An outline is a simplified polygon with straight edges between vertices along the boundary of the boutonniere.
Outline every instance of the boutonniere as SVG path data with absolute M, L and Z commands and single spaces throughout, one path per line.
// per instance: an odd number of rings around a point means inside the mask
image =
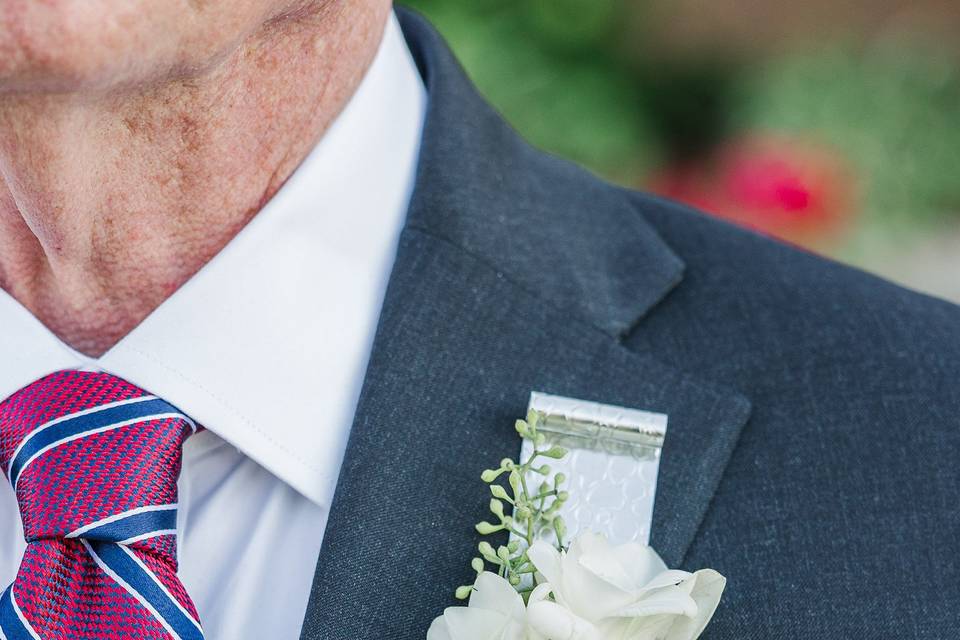
M 708 568 L 693 573 L 668 569 L 652 547 L 634 543 L 613 546 L 603 535 L 581 531 L 568 544 L 566 528 L 559 512 L 568 495 L 562 473 L 551 476 L 550 461 L 565 458 L 567 449 L 546 445 L 546 437 L 538 431 L 539 413 L 532 411 L 515 425 L 519 435 L 533 443 L 533 452 L 521 463 L 504 458 L 497 468 L 484 470 L 480 478 L 489 485 L 491 520 L 475 525 L 482 536 L 509 531 L 509 542 L 496 548 L 484 540 L 470 564 L 477 575 L 473 584 L 456 588 L 456 598 L 469 601 L 467 605 L 450 607 L 434 620 L 427 633 L 427 640 L 693 640 L 700 636 L 718 606 L 726 578 Z

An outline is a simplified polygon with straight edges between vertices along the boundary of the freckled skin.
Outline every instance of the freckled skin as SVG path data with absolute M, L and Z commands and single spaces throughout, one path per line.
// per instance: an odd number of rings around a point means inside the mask
M 387 0 L 0 0 L 0 285 L 69 345 L 89 355 L 100 355 L 118 341 L 210 259 L 260 210 L 307 154 L 351 96 L 374 55 L 391 5 Z

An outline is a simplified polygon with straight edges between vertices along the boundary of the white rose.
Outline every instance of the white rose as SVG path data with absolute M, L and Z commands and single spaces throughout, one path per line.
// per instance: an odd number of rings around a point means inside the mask
M 547 543 L 537 542 L 527 552 L 537 570 L 543 587 L 552 593 L 556 602 L 532 597 L 526 614 L 529 626 L 549 640 L 694 640 L 701 634 L 715 611 L 725 584 L 725 578 L 713 570 L 703 570 L 692 573 L 668 569 L 651 547 L 637 544 L 611 546 L 603 536 L 586 532 L 578 537 L 567 552 L 559 552 Z
M 513 586 L 504 578 L 489 572 L 483 572 L 476 580 L 467 607 L 448 607 L 442 615 L 434 620 L 427 633 L 426 640 L 533 640 L 537 637 L 529 632 L 523 599 Z

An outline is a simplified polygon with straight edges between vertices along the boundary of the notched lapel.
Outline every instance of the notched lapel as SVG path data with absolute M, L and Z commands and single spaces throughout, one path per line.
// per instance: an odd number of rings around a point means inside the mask
M 697 380 L 623 346 L 618 338 L 637 325 L 681 279 L 684 265 L 622 193 L 570 164 L 536 152 L 516 136 L 478 96 L 439 37 L 420 17 L 398 10 L 404 32 L 429 93 L 417 179 L 324 538 L 302 636 L 310 640 L 422 639 L 431 620 L 454 602 L 452 591 L 473 578 L 469 563 L 479 540 L 473 524 L 487 517 L 488 489 L 478 478 L 483 469 L 519 453 L 520 442 L 513 429 L 514 419 L 523 416 L 531 390 L 667 413 L 669 425 L 661 463 L 651 540 L 670 566 L 679 565 L 701 522 L 749 411 L 749 403 L 738 394 Z
M 408 229 L 402 234 L 399 252 L 323 544 L 302 638 L 316 640 L 401 638 L 422 639 L 431 620 L 454 602 L 452 590 L 472 577 L 469 563 L 479 539 L 472 526 L 487 515 L 488 492 L 478 475 L 486 467 L 518 454 L 520 445 L 512 422 L 523 415 L 530 390 L 666 412 L 670 417 L 654 517 L 653 542 L 669 564 L 678 564 L 692 539 L 715 488 L 749 407 L 743 398 L 697 382 L 625 347 L 600 330 L 576 322 L 461 249 L 422 231 Z

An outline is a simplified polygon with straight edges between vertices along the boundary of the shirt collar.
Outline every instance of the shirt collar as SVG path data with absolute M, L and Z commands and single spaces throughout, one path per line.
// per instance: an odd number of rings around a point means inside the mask
M 262 211 L 212 260 L 103 357 L 90 361 L 67 347 L 7 294 L 0 292 L 0 399 L 48 373 L 59 369 L 92 366 L 114 373 L 166 399 L 313 501 L 329 506 L 360 389 L 413 182 L 427 95 L 394 16 L 390 17 L 378 53 L 353 97 L 312 152 Z

